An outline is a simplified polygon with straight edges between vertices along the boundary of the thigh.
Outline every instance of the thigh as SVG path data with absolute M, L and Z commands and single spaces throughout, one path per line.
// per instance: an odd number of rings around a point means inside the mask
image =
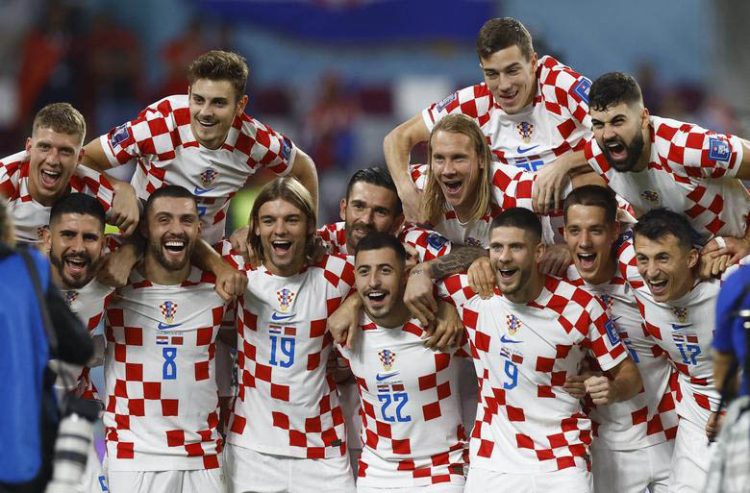
M 110 493 L 139 493 L 162 492 L 177 492 L 181 491 L 182 485 L 182 471 L 109 471 L 107 477 L 107 481 Z
M 642 449 L 625 451 L 612 450 L 595 443 L 591 448 L 592 464 L 593 490 L 598 493 L 607 493 L 613 491 L 625 493 L 643 493 L 651 480 L 651 469 L 648 459 L 647 452 Z
M 228 493 L 286 493 L 290 491 L 289 486 L 291 475 L 289 458 L 260 453 L 250 449 L 230 444 L 227 444 L 224 451 L 224 473 Z
M 81 479 L 81 485 L 79 491 L 82 493 L 100 493 L 108 491 L 106 479 L 93 442 L 90 445 L 86 466 Z
M 674 440 L 669 440 L 645 449 L 648 453 L 648 461 L 652 471 L 651 476 L 651 481 L 648 487 L 650 493 L 668 493 L 669 479 L 675 442 Z
M 216 467 L 215 469 L 201 470 L 182 471 L 182 488 L 181 493 L 226 493 L 226 488 L 224 475 L 222 469 Z
M 464 493 L 465 491 L 463 485 L 450 484 L 438 484 L 429 486 L 413 487 L 391 488 L 365 487 L 357 485 L 357 493 Z
M 354 493 L 356 489 L 348 455 L 340 457 L 321 459 L 291 459 L 293 480 L 289 493 L 308 493 L 312 491 L 324 491 L 328 493 Z
M 552 491 L 557 491 L 569 493 L 592 493 L 592 480 L 591 473 L 585 470 L 574 468 L 567 468 L 559 471 L 534 475 L 534 493 L 544 493 Z M 619 490 L 610 489 L 610 491 L 618 491 Z
M 710 463 L 711 451 L 704 430 L 699 426 L 689 421 L 681 419 L 678 428 L 673 455 L 672 457 L 668 492 L 673 493 L 701 493 L 706 480 L 708 467 Z

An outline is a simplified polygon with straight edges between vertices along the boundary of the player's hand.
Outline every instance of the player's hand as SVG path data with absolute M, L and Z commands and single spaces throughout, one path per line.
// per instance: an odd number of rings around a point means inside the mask
M 590 376 L 584 375 L 575 375 L 573 376 L 568 376 L 564 384 L 563 383 L 563 388 L 573 397 L 578 399 L 582 399 L 586 394 L 586 388 L 584 382 Z
M 560 244 L 556 244 L 547 246 L 543 255 L 540 266 L 540 270 L 544 273 L 557 276 L 563 276 L 572 261 L 572 257 L 570 252 L 566 245 Z
M 709 442 L 714 442 L 720 431 L 723 425 L 725 417 L 725 413 L 712 412 L 709 417 L 709 418 L 705 427 L 705 431 Z
M 727 265 L 733 265 L 740 262 L 741 259 L 750 254 L 750 239 L 726 236 L 712 238 L 704 247 L 701 251 L 701 255 L 715 258 L 724 255 L 731 255 Z
M 117 250 L 109 253 L 102 258 L 96 275 L 99 282 L 103 284 L 117 288 L 122 287 L 126 285 L 131 272 L 138 260 L 138 256 L 133 245 L 126 244 Z
M 700 257 L 698 274 L 700 278 L 705 280 L 720 277 L 730 264 L 730 254 L 720 255 L 721 256 L 701 255 Z
M 329 354 L 326 366 L 326 373 L 332 376 L 337 385 L 343 384 L 349 382 L 354 382 L 354 376 L 350 367 L 346 364 L 344 360 L 337 355 L 337 351 L 333 350 Z
M 423 326 L 427 326 L 433 324 L 438 308 L 437 303 L 433 295 L 433 283 L 427 272 L 428 267 L 424 265 L 417 265 L 410 272 L 404 294 L 404 302 L 414 317 L 418 319 Z
M 215 289 L 218 295 L 225 301 L 229 301 L 243 294 L 247 286 L 248 279 L 246 274 L 233 268 L 224 262 L 222 262 L 222 267 L 216 269 L 215 273 L 216 277 Z
M 473 261 L 467 272 L 469 285 L 482 299 L 487 299 L 491 297 L 496 286 L 496 279 L 495 272 L 488 257 L 480 257 Z
M 358 329 L 360 317 L 360 312 L 362 304 L 361 300 L 357 294 L 346 299 L 327 319 L 327 330 L 332 334 L 333 341 L 348 349 L 353 349 L 353 339 L 355 334 Z
M 536 173 L 536 179 L 532 191 L 532 202 L 534 211 L 541 214 L 547 214 L 553 211 L 557 211 L 561 209 L 562 194 L 568 177 L 568 169 L 554 161 L 540 168 Z
M 427 219 L 421 217 L 421 204 L 423 193 L 413 186 L 407 191 L 403 191 L 405 192 L 401 198 L 404 214 L 406 222 L 421 223 Z
M 434 331 L 431 334 L 428 328 L 428 337 L 424 338 L 424 346 L 431 349 L 435 349 L 443 351 L 448 351 L 460 343 L 464 328 L 455 306 L 447 302 L 442 301 L 438 304 L 437 319 Z
M 254 257 L 254 253 L 251 246 L 248 241 L 249 226 L 243 226 L 232 233 L 229 239 L 232 249 L 243 256 L 248 263 L 255 265 L 257 265 Z
M 607 376 L 602 375 L 600 376 L 591 376 L 584 381 L 586 391 L 590 396 L 595 405 L 606 405 L 617 401 L 616 389 L 615 387 Z
M 122 181 L 113 181 L 114 197 L 112 206 L 108 216 L 108 222 L 113 225 L 119 228 L 124 236 L 129 236 L 135 231 L 139 221 L 140 215 L 140 210 L 137 197 L 134 189 L 129 183 Z

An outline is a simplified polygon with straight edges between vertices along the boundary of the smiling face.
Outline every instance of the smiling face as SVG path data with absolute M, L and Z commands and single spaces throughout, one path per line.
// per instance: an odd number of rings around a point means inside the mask
M 643 235 L 635 234 L 635 247 L 638 271 L 648 286 L 656 302 L 666 302 L 676 300 L 689 292 L 695 280 L 693 269 L 698 261 L 698 251 L 694 248 L 688 248 L 680 245 L 678 238 L 670 233 L 656 240 L 650 239 Z
M 511 301 L 517 303 L 525 303 L 535 298 L 541 288 L 543 280 L 538 268 L 538 264 L 544 252 L 544 245 L 539 241 L 535 241 L 524 229 L 508 226 L 501 226 L 492 229 L 490 235 L 490 246 L 489 255 L 491 264 L 496 272 L 496 282 L 503 295 Z
M 103 225 L 97 217 L 91 215 L 75 213 L 64 213 L 50 225 L 49 229 L 44 229 L 44 238 L 45 244 L 49 251 L 50 260 L 59 277 L 64 289 L 79 289 L 89 283 L 94 276 L 101 256 L 104 243 Z
M 359 181 L 352 185 L 348 199 L 342 199 L 340 205 L 340 216 L 345 222 L 347 242 L 347 251 L 353 252 L 359 242 L 370 230 L 395 234 L 403 221 L 403 214 L 396 214 L 398 198 L 396 193 L 386 188 L 370 183 Z
M 535 53 L 528 60 L 516 44 L 507 48 L 499 50 L 488 57 L 479 59 L 484 76 L 484 80 L 494 99 L 507 114 L 516 114 L 532 103 L 536 92 L 536 79 L 537 57 Z
M 577 270 L 584 280 L 593 284 L 598 284 L 609 281 L 614 274 L 616 266 L 612 253 L 612 246 L 617 237 L 619 228 L 616 223 L 610 224 L 606 221 L 606 210 L 601 207 L 576 204 L 568 207 L 565 223 L 564 237 L 573 258 Z
M 392 326 L 391 315 L 398 317 L 404 312 L 403 293 L 405 285 L 404 266 L 393 249 L 386 247 L 378 249 L 358 252 L 355 259 L 355 281 L 357 290 L 363 302 L 364 309 L 373 321 L 385 326 Z
M 431 154 L 431 171 L 438 183 L 447 203 L 453 207 L 459 215 L 459 219 L 464 220 L 462 216 L 470 213 L 479 194 L 478 189 L 480 181 L 480 177 L 485 165 L 478 156 L 469 136 L 461 133 L 457 133 L 440 130 L 433 135 L 430 142 Z
M 70 180 L 83 154 L 81 149 L 82 141 L 82 136 L 55 132 L 50 128 L 40 128 L 34 130 L 32 136 L 27 140 L 26 149 L 29 155 L 29 190 L 33 199 L 43 205 L 50 206 L 68 190 Z
M 205 147 L 211 149 L 218 149 L 224 142 L 235 118 L 241 115 L 247 103 L 247 96 L 238 97 L 231 83 L 226 80 L 197 79 L 191 86 L 189 93 L 189 106 L 191 127 L 196 140 Z
M 189 269 L 190 259 L 196 243 L 200 237 L 201 226 L 194 200 L 187 198 L 170 197 L 166 196 L 154 200 L 149 210 L 145 226 L 148 245 L 146 255 L 156 260 L 163 270 L 171 272 Z
M 623 102 L 598 111 L 590 108 L 594 137 L 610 166 L 619 172 L 638 171 L 644 169 L 647 163 L 645 151 L 644 135 L 647 131 L 649 122 L 647 110 L 637 103 L 629 105 Z
M 258 220 L 254 228 L 254 234 L 259 237 L 263 252 L 263 264 L 274 274 L 282 276 L 290 276 L 299 272 L 304 265 L 308 236 L 313 234 L 314 225 L 309 223 L 304 212 L 291 203 L 281 198 L 266 202 L 259 207 L 258 214 Z

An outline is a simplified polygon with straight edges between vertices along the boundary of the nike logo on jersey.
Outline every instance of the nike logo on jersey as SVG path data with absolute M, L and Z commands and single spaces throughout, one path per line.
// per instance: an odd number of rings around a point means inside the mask
M 272 314 L 271 319 L 274 321 L 283 321 L 288 319 L 294 316 L 294 314 L 286 315 L 280 315 L 275 310 Z
M 401 371 L 395 371 L 393 372 L 380 374 L 380 373 L 376 374 L 376 379 L 377 381 L 381 381 L 386 380 L 398 375 Z
M 672 323 L 671 326 L 672 330 L 679 330 L 692 326 L 692 324 L 690 323 Z
M 506 335 L 502 335 L 501 338 L 501 342 L 506 343 L 517 344 L 515 343 L 520 343 L 523 341 L 519 341 L 508 338 Z
M 205 188 L 197 187 L 197 185 L 194 189 L 194 195 L 201 195 L 209 192 L 215 189 L 216 187 L 209 188 Z
M 159 322 L 158 327 L 159 330 L 167 330 L 181 326 L 183 324 L 166 324 L 162 322 Z
M 535 145 L 527 148 L 523 148 L 520 146 L 518 146 L 516 150 L 518 154 L 523 154 L 528 152 L 538 147 L 539 147 L 539 145 Z

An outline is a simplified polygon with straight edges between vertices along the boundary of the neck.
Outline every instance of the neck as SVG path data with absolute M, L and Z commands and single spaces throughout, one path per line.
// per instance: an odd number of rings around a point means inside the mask
M 634 172 L 642 171 L 646 169 L 649 163 L 650 159 L 651 135 L 651 129 L 650 125 L 643 133 L 642 137 L 644 142 L 640 157 L 633 169 Z
M 158 261 L 156 257 L 147 252 L 145 255 L 143 263 L 143 271 L 144 277 L 152 283 L 164 285 L 172 285 L 179 284 L 187 279 L 190 273 L 192 267 L 189 262 L 181 270 L 168 270 Z
M 370 319 L 379 326 L 385 328 L 389 329 L 401 327 L 409 321 L 412 317 L 412 315 L 410 311 L 402 301 L 393 307 L 393 308 L 389 313 L 381 317 L 374 317 L 365 307 L 365 311 Z
M 544 276 L 545 275 L 538 271 L 533 273 L 527 285 L 514 293 L 510 294 L 502 294 L 511 302 L 518 304 L 525 304 L 537 298 L 540 294 L 544 285 Z
M 598 273 L 591 278 L 588 282 L 595 285 L 602 284 L 611 281 L 615 275 L 617 267 L 616 263 L 614 258 L 610 257 L 607 262 Z
M 305 258 L 303 257 L 299 259 L 295 259 L 293 263 L 288 266 L 279 266 L 275 265 L 272 261 L 268 260 L 264 260 L 263 263 L 264 266 L 268 271 L 277 276 L 285 277 L 289 277 L 297 274 L 304 268 L 305 264 Z

